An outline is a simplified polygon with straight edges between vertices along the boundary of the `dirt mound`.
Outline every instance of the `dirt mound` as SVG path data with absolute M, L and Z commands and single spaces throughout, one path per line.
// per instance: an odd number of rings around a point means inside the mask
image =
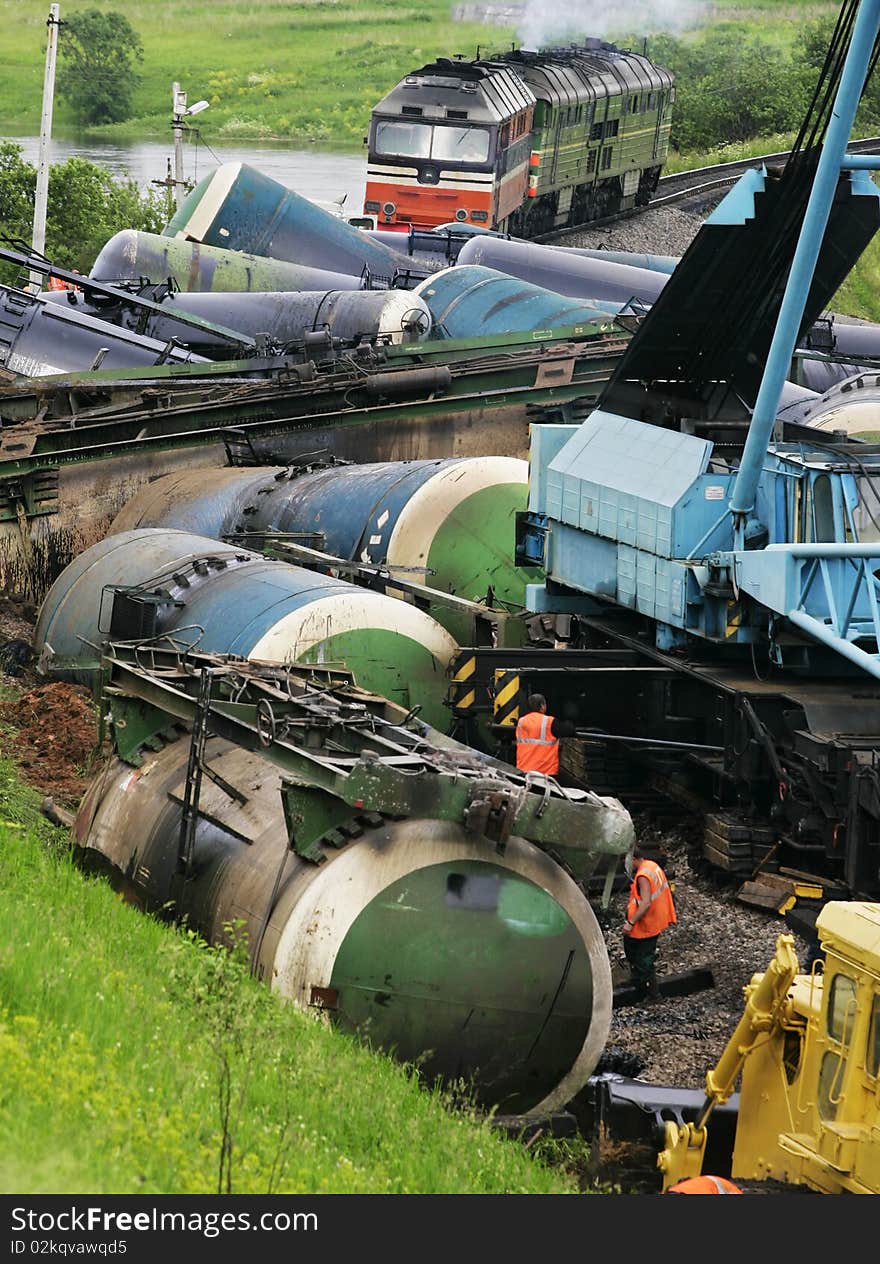
M 36 613 L 33 606 L 25 601 L 16 599 L 7 595 L 0 594 L 0 687 L 20 688 L 34 681 L 34 657 L 31 645 Z
M 55 681 L 33 685 L 16 699 L 0 702 L 0 722 L 11 734 L 11 740 L 2 740 L 3 752 L 16 761 L 24 780 L 66 806 L 76 807 L 96 766 L 97 723 L 95 708 L 89 691 L 81 686 Z

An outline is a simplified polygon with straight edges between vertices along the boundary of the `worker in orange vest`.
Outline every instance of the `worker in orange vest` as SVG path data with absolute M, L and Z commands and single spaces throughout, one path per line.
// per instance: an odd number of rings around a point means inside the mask
M 575 727 L 572 723 L 547 714 L 547 703 L 543 695 L 535 693 L 529 696 L 525 712 L 519 719 L 516 726 L 516 765 L 519 770 L 536 772 L 555 777 L 559 770 L 559 738 L 573 735 Z
M 629 964 L 638 999 L 659 999 L 659 989 L 656 977 L 655 960 L 659 936 L 668 926 L 677 923 L 677 917 L 668 880 L 662 868 L 654 861 L 645 858 L 637 844 L 625 860 L 625 869 L 632 880 L 623 935 L 624 952 Z
M 742 1194 L 742 1190 L 733 1182 L 726 1178 L 709 1175 L 689 1178 L 678 1182 L 667 1190 L 667 1194 Z

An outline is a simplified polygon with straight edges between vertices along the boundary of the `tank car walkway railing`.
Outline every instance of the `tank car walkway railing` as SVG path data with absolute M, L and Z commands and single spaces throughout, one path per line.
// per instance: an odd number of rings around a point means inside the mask
M 245 749 L 259 752 L 283 771 L 282 796 L 286 785 L 323 788 L 359 811 L 393 817 L 458 821 L 467 835 L 487 837 L 501 851 L 513 834 L 548 852 L 580 881 L 592 875 L 602 860 L 613 861 L 631 849 L 634 831 L 629 813 L 617 802 L 584 790 L 564 788 L 551 778 L 523 773 L 457 743 L 422 724 L 410 729 L 412 714 L 358 688 L 347 671 L 254 662 L 231 655 L 184 653 L 155 641 L 110 643 L 104 661 L 103 716 L 109 707 L 116 751 L 123 761 L 140 765 L 144 749 L 157 748 L 175 720 L 198 730 L 200 709 L 207 710 L 210 732 Z M 300 855 L 319 864 L 322 854 L 307 847 Z

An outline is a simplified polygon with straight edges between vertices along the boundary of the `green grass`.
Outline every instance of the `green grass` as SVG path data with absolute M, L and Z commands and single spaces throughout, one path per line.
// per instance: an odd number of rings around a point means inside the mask
M 0 760 L 0 1188 L 14 1193 L 215 1193 L 232 1193 L 577 1192 L 575 1178 L 533 1159 L 517 1143 L 502 1139 L 469 1109 L 453 1111 L 441 1095 L 419 1087 L 414 1072 L 325 1027 L 316 1019 L 280 1003 L 235 960 L 124 905 L 104 880 L 84 878 L 54 831 L 37 813 L 38 794 L 23 786 L 10 762 Z M 232 1142 L 231 1163 L 221 1169 L 220 1087 L 229 1088 L 231 1105 L 225 1134 Z
M 99 129 L 102 135 L 119 139 L 170 134 L 171 86 L 176 79 L 192 101 L 208 99 L 212 109 L 197 119 L 206 141 L 271 137 L 360 145 L 374 103 L 410 69 L 436 56 L 460 52 L 472 57 L 478 42 L 485 49 L 507 44 L 505 29 L 451 22 L 451 0 L 420 0 L 419 5 L 378 0 L 263 0 L 259 3 L 224 0 L 193 4 L 175 0 L 142 6 L 118 0 L 84 0 L 75 7 L 123 11 L 139 34 L 145 53 L 132 121 L 118 127 Z M 10 134 L 33 134 L 39 131 L 47 6 L 44 0 L 4 0 L 0 5 L 0 131 Z M 56 99 L 55 130 L 58 135 L 74 126 L 63 99 Z
M 662 174 L 671 174 L 726 162 L 732 162 L 779 152 L 785 152 L 790 149 L 795 139 L 795 133 L 778 133 L 745 141 L 741 141 L 715 147 L 711 149 L 681 153 L 671 149 Z
M 452 22 L 452 0 L 420 0 L 419 4 L 386 0 L 262 0 L 258 3 L 218 0 L 206 3 L 165 0 L 145 6 L 118 0 L 81 0 L 60 15 L 88 8 L 125 12 L 146 50 L 135 100 L 135 117 L 125 124 L 99 130 L 101 135 L 118 140 L 170 135 L 171 83 L 178 80 L 192 101 L 209 99 L 212 109 L 199 116 L 198 124 L 207 142 L 273 137 L 343 146 L 360 145 L 373 106 L 408 70 L 436 56 L 504 48 L 517 36 L 514 28 Z M 0 0 L 0 134 L 37 134 L 40 121 L 47 8 L 46 0 Z M 837 10 L 836 2 L 794 5 L 788 0 L 755 0 L 747 5 L 717 0 L 707 12 L 710 22 L 740 22 L 777 43 L 788 45 L 803 22 Z M 77 130 L 64 101 L 56 97 L 54 129 L 58 135 Z
M 880 323 L 880 240 L 876 235 L 866 249 L 829 305 L 831 310 L 874 321 Z

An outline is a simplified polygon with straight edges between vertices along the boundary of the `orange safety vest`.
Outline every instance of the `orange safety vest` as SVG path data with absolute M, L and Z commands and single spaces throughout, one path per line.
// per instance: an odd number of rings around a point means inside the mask
M 720 1177 L 705 1175 L 699 1177 L 686 1179 L 669 1188 L 666 1192 L 670 1194 L 741 1194 L 742 1192 L 732 1181 Z
M 516 767 L 524 771 L 533 771 L 555 777 L 559 769 L 558 739 L 549 734 L 554 717 L 537 711 L 525 713 L 518 721 L 516 728 Z
M 639 877 L 647 877 L 651 886 L 650 904 L 646 912 L 635 924 L 631 932 L 632 938 L 647 938 L 656 936 L 668 926 L 677 922 L 677 918 L 667 878 L 661 867 L 654 861 L 643 859 L 638 862 L 631 886 L 626 918 L 631 921 L 637 911 L 640 901 L 637 883 Z

